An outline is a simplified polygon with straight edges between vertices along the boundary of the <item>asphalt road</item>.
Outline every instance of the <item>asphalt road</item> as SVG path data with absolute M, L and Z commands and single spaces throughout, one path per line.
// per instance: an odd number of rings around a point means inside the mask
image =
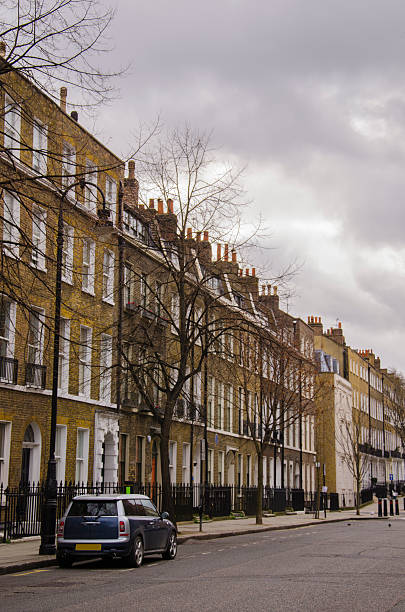
M 405 611 L 405 519 L 342 522 L 341 523 L 205 541 L 189 541 L 180 547 L 175 561 L 164 561 L 157 557 L 147 559 L 140 569 L 128 569 L 122 562 L 100 563 L 82 563 L 69 570 L 50 568 L 11 575 L 0 576 L 0 611 L 5 612 L 23 611 L 28 612 L 65 610 L 71 612 L 138 611 L 142 612 L 193 611 L 318 611 Z

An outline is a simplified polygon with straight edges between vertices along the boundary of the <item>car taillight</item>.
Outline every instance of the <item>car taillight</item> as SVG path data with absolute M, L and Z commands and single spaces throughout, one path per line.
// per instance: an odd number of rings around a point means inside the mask
M 58 527 L 57 536 L 59 537 L 63 537 L 64 533 L 64 520 L 61 520 L 59 523 Z
M 121 520 L 119 524 L 120 529 L 120 533 L 124 533 L 125 531 L 125 522 Z

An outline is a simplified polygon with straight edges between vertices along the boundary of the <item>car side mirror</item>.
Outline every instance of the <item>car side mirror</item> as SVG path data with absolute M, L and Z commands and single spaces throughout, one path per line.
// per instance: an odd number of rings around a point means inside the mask
M 161 517 L 163 519 L 169 519 L 169 513 L 167 512 L 162 512 Z

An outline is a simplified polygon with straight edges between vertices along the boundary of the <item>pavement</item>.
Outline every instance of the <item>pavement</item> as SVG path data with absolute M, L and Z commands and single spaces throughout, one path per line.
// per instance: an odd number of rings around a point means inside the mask
M 182 544 L 190 539 L 197 540 L 205 540 L 284 529 L 294 529 L 307 526 L 324 524 L 350 520 L 369 520 L 378 518 L 378 507 L 376 502 L 361 509 L 360 516 L 356 516 L 355 510 L 347 510 L 335 512 L 327 512 L 326 519 L 321 511 L 321 519 L 315 519 L 313 515 L 301 513 L 286 515 L 279 515 L 272 517 L 263 517 L 263 525 L 256 525 L 254 517 L 238 519 L 213 520 L 202 524 L 202 532 L 199 531 L 199 524 L 191 522 L 178 523 L 179 538 L 177 543 Z M 38 551 L 40 542 L 40 537 L 31 537 L 0 544 L 0 574 L 12 573 L 55 565 L 56 560 L 54 555 L 39 555 Z M 401 514 L 405 514 L 402 509 Z

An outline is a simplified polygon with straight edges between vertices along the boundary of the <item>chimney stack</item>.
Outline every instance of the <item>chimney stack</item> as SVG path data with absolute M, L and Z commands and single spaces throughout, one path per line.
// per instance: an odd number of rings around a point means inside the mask
M 0 57 L 4 58 L 6 55 L 6 43 L 4 41 L 0 41 Z
M 128 163 L 128 179 L 130 180 L 134 180 L 135 178 L 135 162 L 134 160 L 130 160 Z
M 66 108 L 67 92 L 67 88 L 65 87 L 61 87 L 60 90 L 60 107 L 62 111 L 66 112 Z

